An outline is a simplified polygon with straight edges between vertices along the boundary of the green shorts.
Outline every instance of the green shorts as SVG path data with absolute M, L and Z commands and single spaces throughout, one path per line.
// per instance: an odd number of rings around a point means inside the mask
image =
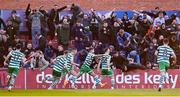
M 61 77 L 61 72 L 60 72 L 53 70 L 53 71 L 52 75 L 56 77 Z
M 71 67 L 67 69 L 65 68 L 63 68 L 62 73 L 64 75 L 65 75 L 73 71 L 72 67 Z
M 17 76 L 19 71 L 19 69 L 18 68 L 8 67 L 8 72 L 10 76 L 14 75 L 12 76 Z
M 159 70 L 162 71 L 166 71 L 166 69 L 170 67 L 170 64 L 166 62 L 160 62 L 158 63 L 159 67 Z
M 83 64 L 80 69 L 80 74 L 87 73 L 92 73 L 92 68 L 91 70 L 90 66 Z
M 113 73 L 112 69 L 108 70 L 109 69 L 102 69 L 101 74 L 102 75 L 112 76 L 113 74 Z

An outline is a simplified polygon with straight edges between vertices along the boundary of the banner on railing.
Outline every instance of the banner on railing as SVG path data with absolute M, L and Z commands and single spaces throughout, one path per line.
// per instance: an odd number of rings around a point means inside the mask
M 115 88 L 120 88 L 118 89 L 125 88 L 139 89 L 150 88 L 158 88 L 160 76 L 158 70 L 139 70 L 132 72 L 126 73 L 122 73 L 118 70 L 114 70 L 115 86 Z M 27 69 L 21 69 L 20 68 L 19 73 L 16 79 L 15 88 L 18 89 L 45 89 L 49 87 L 49 85 L 53 82 L 49 81 L 44 81 L 42 80 L 46 77 L 51 77 L 52 70 L 50 69 L 48 69 L 43 72 L 41 72 L 37 69 L 33 70 Z M 172 82 L 171 84 L 169 80 L 164 80 L 165 86 L 164 84 L 164 88 L 180 88 L 180 70 L 174 69 L 171 70 L 168 70 L 168 74 L 170 77 Z M 78 88 L 88 89 L 92 88 L 93 80 L 94 82 L 93 77 L 92 77 L 88 74 L 84 74 L 77 80 L 76 84 Z M 4 70 L 0 70 L 0 87 L 2 88 L 6 86 L 6 82 L 7 78 L 6 79 L 7 74 L 7 70 L 3 69 Z M 56 87 L 57 88 L 59 89 L 64 88 L 70 88 L 70 84 L 69 84 L 65 87 L 63 87 L 64 79 L 69 77 L 72 75 L 65 75 Z M 104 87 L 102 88 L 106 88 L 106 89 L 111 87 L 111 78 L 109 77 L 105 77 L 102 79 L 102 83 L 106 83 L 108 84 Z M 99 74 L 95 70 L 95 73 Z M 97 88 L 101 88 L 99 85 Z

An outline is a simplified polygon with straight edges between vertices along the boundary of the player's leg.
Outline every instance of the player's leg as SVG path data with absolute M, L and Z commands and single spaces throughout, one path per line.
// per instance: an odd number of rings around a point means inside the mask
M 101 74 L 103 76 L 107 76 L 111 78 L 111 89 L 114 89 L 115 79 L 114 78 L 114 74 L 112 70 L 113 69 L 102 69 Z M 103 83 L 106 85 L 108 83 Z
M 172 76 L 171 77 L 168 73 L 168 70 L 170 66 L 170 64 L 169 63 L 165 63 L 165 69 L 166 67 L 165 73 L 165 77 L 169 82 L 169 84 L 172 84 L 173 83 Z M 170 87 L 173 88 L 175 87 Z
M 64 88 L 68 83 L 69 80 L 71 84 L 72 89 L 73 88 L 77 88 L 75 86 L 76 79 L 77 81 L 77 76 L 82 76 L 80 74 L 76 74 L 78 73 L 76 72 L 72 69 L 68 71 L 70 71 L 69 75 L 70 74 L 72 75 L 70 77 L 66 77 L 65 81 L 64 82 Z
M 93 77 L 94 81 L 92 88 L 95 89 L 97 85 L 101 85 L 99 86 L 103 87 L 107 84 L 105 82 L 104 85 L 101 81 L 101 79 L 97 76 L 99 75 L 96 75 L 92 70 L 88 72 L 92 77 Z
M 115 80 L 113 71 L 111 69 L 110 73 L 111 81 L 111 89 L 114 89 L 115 84 Z
M 8 70 L 7 80 L 6 83 L 7 81 L 7 86 L 9 86 L 11 77 L 12 75 L 13 69 L 9 67 Z
M 18 74 L 19 69 L 17 68 L 9 68 L 9 71 L 8 71 L 10 74 L 10 78 L 8 84 L 8 90 L 10 91 L 13 87 L 15 83 L 15 79 Z
M 70 81 L 72 85 L 75 85 L 77 79 L 81 76 L 82 76 L 83 73 L 86 73 L 87 69 L 86 71 L 86 66 L 84 65 L 82 65 L 78 74 L 77 72 L 74 77 L 74 74 L 70 79 L 69 77 L 69 81 Z
M 57 85 L 60 80 L 61 76 L 61 72 L 60 72 L 53 70 L 53 74 L 52 74 L 54 79 L 52 83 L 48 89 L 49 90 L 50 90 L 54 89 L 56 85 Z
M 159 90 L 157 91 L 161 91 L 162 87 L 163 89 L 163 84 L 165 83 L 163 83 L 166 76 L 166 69 L 165 62 L 160 62 L 159 65 L 160 75 L 160 79 Z

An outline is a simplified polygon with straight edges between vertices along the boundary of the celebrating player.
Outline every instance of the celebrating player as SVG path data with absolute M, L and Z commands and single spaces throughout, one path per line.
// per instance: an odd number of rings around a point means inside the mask
M 72 76 L 70 79 L 71 82 L 72 80 L 72 84 L 76 84 L 75 83 L 78 77 L 79 78 L 81 76 L 83 75 L 81 74 L 87 73 L 91 75 L 92 76 L 93 76 L 95 82 L 94 83 L 93 87 L 91 88 L 96 88 L 96 85 L 100 84 L 102 88 L 105 84 L 102 84 L 99 78 L 98 77 L 93 71 L 90 67 L 91 63 L 92 63 L 93 59 L 95 56 L 99 57 L 103 55 L 95 55 L 94 52 L 94 48 L 90 48 L 88 55 L 87 55 L 83 65 L 82 65 L 80 69 L 80 73 L 76 76 Z
M 176 56 L 172 48 L 168 46 L 169 42 L 169 41 L 166 37 L 163 41 L 163 45 L 158 47 L 156 52 L 155 53 L 156 57 L 157 55 L 157 64 L 158 62 L 160 73 L 161 71 L 160 83 L 158 91 L 162 91 L 161 90 L 163 87 L 163 82 L 165 78 L 169 80 L 169 77 L 166 73 L 168 67 L 169 69 L 170 65 L 170 58 L 173 58 L 174 59 L 172 63 L 173 64 L 177 63 L 176 62 Z
M 100 69 L 100 65 L 102 69 L 101 72 L 101 76 L 102 74 L 101 78 L 102 80 L 104 76 L 108 76 L 111 77 L 111 86 L 112 84 L 111 89 L 114 89 L 115 79 L 114 81 L 114 76 L 113 72 L 111 68 L 112 63 L 110 63 L 111 59 L 111 56 L 109 55 L 110 53 L 110 49 L 109 48 L 105 48 L 105 53 L 101 59 L 98 65 L 98 69 L 97 67 L 98 73 Z
M 69 52 L 68 53 L 66 57 L 67 69 L 66 73 L 71 74 L 74 76 L 77 76 L 77 74 L 74 70 L 75 66 L 80 64 L 76 64 L 74 61 L 74 57 L 77 52 L 77 49 L 73 49 Z M 64 84 L 64 88 L 67 84 L 69 79 L 65 79 Z M 71 86 L 73 88 L 77 88 L 73 85 L 75 84 L 71 82 L 72 83 Z
M 8 66 L 8 77 L 7 75 L 8 81 L 8 91 L 10 91 L 14 85 L 16 76 L 18 75 L 18 73 L 20 66 L 21 62 L 23 62 L 25 64 L 26 59 L 24 54 L 20 51 L 21 49 L 21 45 L 19 44 L 16 45 L 16 50 L 13 50 L 10 52 L 9 53 L 5 59 L 4 64 L 7 65 L 7 61 L 10 59 Z
M 65 62 L 66 58 L 66 55 L 65 54 L 67 54 L 66 52 L 64 55 L 61 55 L 55 58 L 53 62 L 54 64 L 52 73 L 53 77 L 52 81 L 53 81 L 49 88 L 47 89 L 50 90 L 51 90 L 57 85 L 61 78 L 63 74 L 65 68 L 66 69 L 67 69 L 66 60 Z

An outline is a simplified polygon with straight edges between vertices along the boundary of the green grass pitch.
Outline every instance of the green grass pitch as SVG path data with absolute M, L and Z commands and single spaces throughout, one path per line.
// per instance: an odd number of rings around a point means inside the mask
M 52 96 L 65 97 L 69 96 L 74 97 L 81 96 L 85 97 L 84 96 L 94 97 L 101 96 L 108 96 L 106 97 L 113 96 L 122 96 L 127 97 L 131 96 L 144 97 L 162 97 L 166 96 L 171 97 L 173 96 L 180 97 L 180 89 L 164 89 L 160 92 L 157 91 L 157 89 L 117 89 L 113 90 L 107 89 L 99 89 L 95 90 L 85 89 L 79 89 L 75 90 L 71 89 L 61 89 L 57 90 L 13 90 L 9 92 L 6 90 L 0 90 L 0 96 L 20 96 L 24 97 L 31 96 L 45 96 L 47 97 Z

